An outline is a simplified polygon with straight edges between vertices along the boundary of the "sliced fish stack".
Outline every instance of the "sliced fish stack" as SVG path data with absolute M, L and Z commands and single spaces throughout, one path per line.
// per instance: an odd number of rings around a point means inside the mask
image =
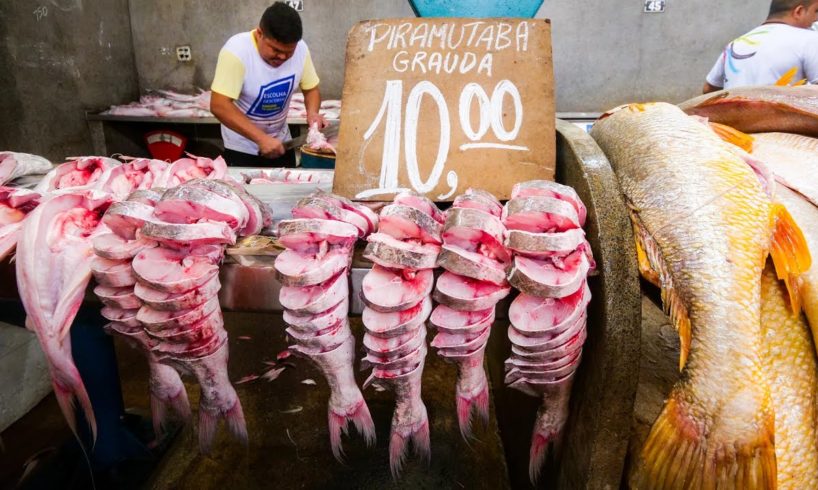
M 227 335 L 218 299 L 219 288 L 218 265 L 223 257 L 225 245 L 235 243 L 236 236 L 255 235 L 270 221 L 270 215 L 263 205 L 239 187 L 221 180 L 194 179 L 184 184 L 165 191 L 152 209 L 149 204 L 128 201 L 111 207 L 106 223 L 111 228 L 133 226 L 133 236 L 156 242 L 159 246 L 140 250 L 133 259 L 132 268 L 136 281 L 133 294 L 143 303 L 134 317 L 151 340 L 152 353 L 162 362 L 196 378 L 201 388 L 199 411 L 199 444 L 203 452 L 209 452 L 219 419 L 224 418 L 230 431 L 243 442 L 248 440 L 242 407 L 228 376 L 227 368 L 228 356 Z M 142 198 L 149 201 L 150 196 L 143 193 Z M 129 232 L 121 232 L 121 236 L 128 236 Z
M 298 202 L 292 212 L 295 219 L 279 222 L 278 229 L 279 242 L 287 249 L 276 258 L 275 267 L 277 277 L 281 283 L 280 302 L 284 309 L 283 317 L 288 326 L 286 333 L 293 342 L 291 351 L 310 360 L 325 375 L 331 391 L 328 407 L 328 423 L 332 452 L 339 461 L 342 457 L 341 433 L 347 433 L 350 421 L 364 437 L 367 445 L 375 443 L 375 429 L 368 407 L 354 378 L 355 339 L 350 329 L 348 320 L 349 302 L 349 271 L 355 242 L 377 229 L 378 216 L 368 208 L 331 194 L 317 193 Z
M 121 336 L 128 344 L 144 353 L 149 363 L 149 383 L 152 419 L 155 435 L 158 439 L 164 430 L 168 408 L 184 421 L 190 418 L 190 408 L 186 390 L 180 376 L 174 368 L 160 362 L 153 350 L 159 343 L 148 335 L 136 317 L 143 303 L 134 293 L 136 281 L 131 265 L 133 259 L 140 251 L 156 247 L 158 243 L 140 237 L 136 221 L 128 226 L 112 218 L 121 214 L 123 209 L 144 207 L 146 214 L 160 198 L 161 192 L 144 191 L 132 194 L 133 200 L 128 200 L 116 205 L 102 220 L 113 223 L 112 232 L 99 235 L 93 241 L 93 248 L 97 256 L 90 265 L 97 283 L 94 291 L 104 305 L 100 313 L 111 322 L 105 328 L 109 334 Z
M 399 474 L 410 440 L 417 455 L 427 458 L 431 456 L 427 411 L 421 397 L 421 380 L 426 354 L 426 322 L 432 310 L 431 294 L 434 282 L 434 270 L 441 248 L 441 227 L 446 217 L 430 200 L 414 194 L 402 193 L 381 210 L 379 232 L 369 237 L 364 257 L 374 262 L 372 270 L 364 277 L 362 285 L 362 298 L 365 304 L 362 320 L 366 329 L 364 344 L 367 354 L 362 363 L 362 368 L 372 367 L 372 372 L 364 386 L 371 384 L 396 392 L 396 406 L 392 420 L 390 444 L 390 465 L 393 475 Z
M 430 321 L 438 332 L 431 345 L 446 359 L 457 364 L 459 372 L 456 389 L 456 401 L 459 426 L 464 437 L 470 436 L 472 407 L 487 424 L 489 413 L 488 381 L 483 367 L 484 353 L 495 316 L 495 304 L 509 294 L 510 288 L 506 276 L 506 270 L 511 257 L 504 245 L 505 227 L 501 221 L 502 205 L 495 197 L 484 191 L 470 189 L 464 194 L 457 197 L 448 212 L 441 236 L 443 245 L 437 264 L 446 271 L 438 279 L 435 287 L 434 298 L 439 304 L 432 313 Z
M 574 374 L 581 360 L 582 347 L 586 337 L 586 309 L 591 297 L 586 281 L 587 275 L 594 265 L 589 246 L 582 230 L 586 217 L 586 208 L 572 188 L 549 181 L 532 181 L 516 184 L 502 213 L 507 230 L 506 247 L 513 252 L 513 264 L 508 273 L 509 283 L 522 293 L 513 301 L 509 311 L 510 325 L 508 335 L 512 345 L 511 357 L 505 363 L 505 382 L 511 387 L 542 400 L 531 442 L 529 473 L 532 481 L 536 481 L 549 446 L 559 444 L 562 430 L 567 419 L 570 394 Z

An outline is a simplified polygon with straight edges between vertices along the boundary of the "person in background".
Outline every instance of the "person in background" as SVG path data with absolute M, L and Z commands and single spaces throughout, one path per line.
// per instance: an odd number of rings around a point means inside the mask
M 308 125 L 317 124 L 320 129 L 326 126 L 326 121 L 319 113 L 320 103 L 319 80 L 306 44 L 302 39 L 302 26 L 299 14 L 283 2 L 276 2 L 265 10 L 256 29 L 231 36 L 220 51 L 212 87 L 211 111 L 220 122 L 225 148 L 224 157 L 229 165 L 264 167 L 295 167 L 295 150 L 284 151 L 284 143 L 292 139 L 287 124 L 287 114 L 292 95 L 298 86 L 304 94 Z
M 818 83 L 818 33 L 810 29 L 818 19 L 818 0 L 772 0 L 769 15 L 765 23 L 733 41 L 727 46 L 706 78 L 703 94 L 731 87 L 744 86 L 773 85 L 792 69 L 797 68 L 793 81 L 805 80 L 810 83 Z

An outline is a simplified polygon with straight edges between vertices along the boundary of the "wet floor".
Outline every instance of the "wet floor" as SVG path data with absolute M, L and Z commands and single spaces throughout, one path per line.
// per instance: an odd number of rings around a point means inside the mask
M 376 426 L 378 439 L 375 447 L 367 448 L 356 433 L 344 438 L 345 462 L 340 464 L 333 457 L 329 446 L 326 411 L 329 390 L 320 373 L 305 360 L 291 357 L 287 361 L 289 365 L 274 382 L 259 379 L 236 386 L 246 417 L 250 441 L 246 448 L 233 440 L 222 426 L 211 453 L 208 457 L 199 453 L 194 428 L 189 426 L 181 430 L 142 488 L 189 488 L 199 490 L 228 487 L 243 488 L 455 488 L 510 488 L 510 483 L 493 408 L 490 426 L 475 425 L 474 439 L 466 442 L 459 433 L 454 398 L 456 367 L 444 362 L 430 351 L 423 376 L 423 397 L 429 414 L 432 455 L 429 464 L 410 455 L 399 481 L 392 480 L 388 462 L 388 438 L 393 406 L 393 395 L 370 387 L 364 393 Z M 235 382 L 249 375 L 262 375 L 286 345 L 281 315 L 226 313 L 226 325 L 230 335 L 230 378 Z M 26 459 L 40 450 L 57 447 L 71 436 L 51 396 L 2 434 L 6 446 L 0 466 L 0 487 L 12 487 L 19 477 Z M 116 345 L 125 405 L 131 413 L 148 414 L 147 366 L 140 354 L 117 341 Z M 198 401 L 198 388 L 186 379 L 194 414 Z M 360 318 L 353 318 L 352 322 L 357 338 L 361 338 Z M 38 460 L 41 471 L 49 452 Z M 527 449 L 528 439 L 518 441 Z M 367 373 L 359 373 L 359 385 Z M 506 328 L 495 325 L 503 335 Z M 312 379 L 316 384 L 305 384 Z

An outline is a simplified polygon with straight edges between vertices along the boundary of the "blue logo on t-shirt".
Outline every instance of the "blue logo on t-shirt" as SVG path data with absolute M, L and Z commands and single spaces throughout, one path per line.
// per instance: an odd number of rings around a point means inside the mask
M 285 108 L 293 87 L 295 75 L 288 76 L 290 77 L 274 81 L 259 88 L 259 94 L 247 113 L 248 115 L 263 118 L 267 118 L 275 116 L 281 113 Z

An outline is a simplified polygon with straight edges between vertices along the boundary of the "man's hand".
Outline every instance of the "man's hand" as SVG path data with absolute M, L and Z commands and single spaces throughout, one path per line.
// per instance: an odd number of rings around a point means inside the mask
M 324 128 L 327 126 L 327 122 L 324 116 L 319 113 L 312 113 L 314 114 L 307 113 L 307 121 L 308 127 L 313 127 L 314 123 L 319 130 Z
M 265 134 L 264 137 L 260 138 L 257 144 L 259 148 L 259 154 L 266 158 L 274 159 L 282 156 L 285 152 L 284 146 L 280 140 L 274 137 Z

